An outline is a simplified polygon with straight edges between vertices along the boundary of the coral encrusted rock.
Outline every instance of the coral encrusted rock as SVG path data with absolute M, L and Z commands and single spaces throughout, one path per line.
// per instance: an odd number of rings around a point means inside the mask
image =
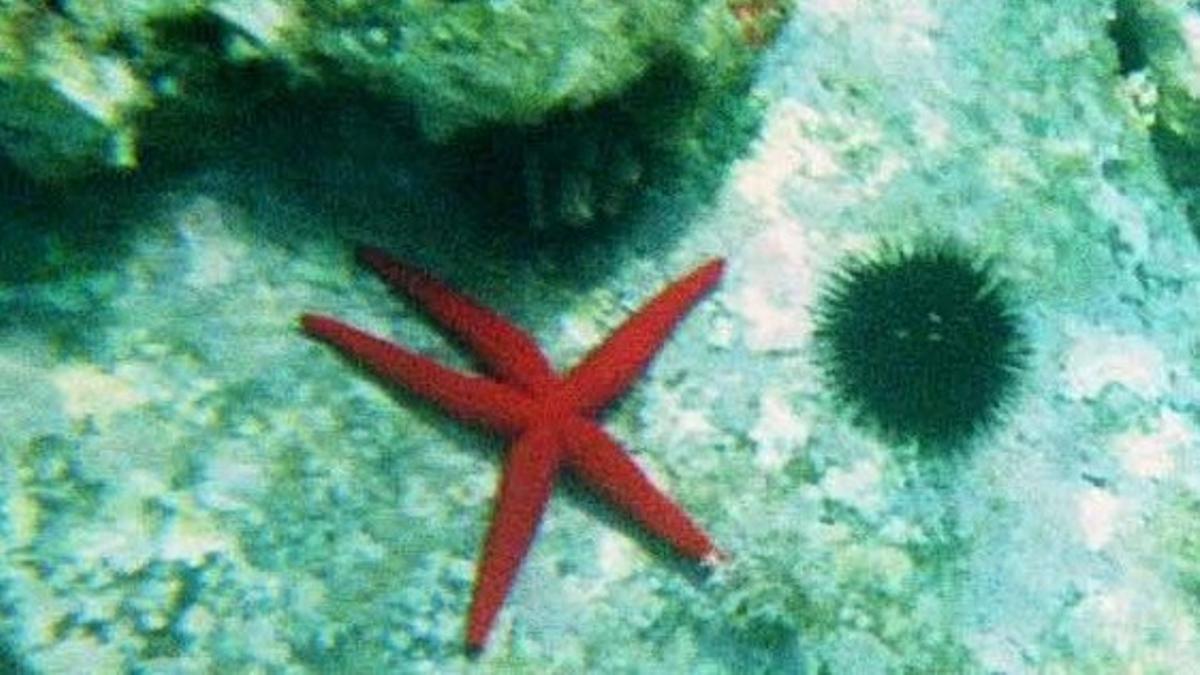
M 585 109 L 621 94 L 653 68 L 670 63 L 693 79 L 718 83 L 744 68 L 750 55 L 776 30 L 788 4 L 785 0 L 728 5 L 724 0 L 658 0 L 631 5 L 593 0 L 568 4 L 542 0 L 442 2 L 321 2 L 314 0 L 152 0 L 138 3 L 4 3 L 0 9 L 0 150 L 21 170 L 44 180 L 76 175 L 101 167 L 128 167 L 136 164 L 139 136 L 180 109 L 218 115 L 296 86 L 371 92 L 412 109 L 420 136 L 443 141 L 463 131 L 494 125 L 532 125 L 563 111 Z

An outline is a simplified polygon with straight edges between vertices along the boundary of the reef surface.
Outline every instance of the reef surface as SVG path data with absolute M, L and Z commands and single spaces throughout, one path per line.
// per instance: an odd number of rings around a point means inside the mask
M 430 169 L 397 123 L 367 101 L 340 91 L 327 112 L 296 116 L 266 103 L 231 137 L 198 139 L 218 149 L 195 161 L 47 189 L 5 172 L 0 263 L 0 670 L 35 673 L 370 672 L 832 672 L 1185 672 L 1200 660 L 1200 367 L 1200 257 L 1184 194 L 1157 145 L 1146 71 L 1121 57 L 1138 25 L 1110 1 L 802 2 L 763 57 L 751 94 L 765 106 L 761 133 L 711 196 L 648 190 L 641 207 L 610 228 L 571 237 L 498 227 Z M 388 391 L 297 331 L 301 311 L 330 312 L 461 369 L 473 367 L 425 319 L 352 264 L 351 242 L 367 241 L 429 268 L 530 329 L 558 367 L 574 363 L 664 282 L 714 254 L 729 259 L 724 282 L 680 327 L 643 379 L 605 418 L 607 427 L 731 556 L 709 576 L 695 574 L 580 489 L 559 490 L 486 650 L 472 661 L 462 649 L 465 614 L 504 443 L 469 430 L 406 395 Z M 812 307 L 828 274 L 849 254 L 927 237 L 947 238 L 990 259 L 1020 312 L 1031 354 L 1003 418 L 954 452 L 933 455 L 879 438 L 839 407 L 814 362 Z

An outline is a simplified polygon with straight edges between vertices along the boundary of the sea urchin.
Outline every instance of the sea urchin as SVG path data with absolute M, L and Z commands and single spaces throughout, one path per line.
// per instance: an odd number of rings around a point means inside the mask
M 923 446 L 944 446 L 965 438 L 994 421 L 1011 394 L 1028 352 L 1025 337 L 1005 284 L 985 261 L 975 258 L 946 241 L 907 248 L 887 244 L 878 252 L 851 257 L 839 266 L 817 303 L 815 336 L 818 362 L 837 398 L 853 410 L 857 418 L 892 440 L 916 441 Z

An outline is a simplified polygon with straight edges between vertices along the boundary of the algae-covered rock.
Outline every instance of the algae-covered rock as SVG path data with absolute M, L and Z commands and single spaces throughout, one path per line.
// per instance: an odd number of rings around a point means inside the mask
M 1117 3 L 1117 36 L 1129 77 L 1142 92 L 1143 107 L 1149 111 L 1148 120 L 1154 127 L 1156 145 L 1167 173 L 1191 202 L 1193 227 L 1200 227 L 1200 139 L 1200 4 L 1186 0 L 1123 0 Z
M 1200 6 L 1186 0 L 1124 0 L 1118 3 L 1119 17 L 1129 25 L 1126 37 L 1134 42 L 1125 48 L 1136 52 L 1130 56 L 1132 66 L 1143 66 L 1151 70 L 1156 80 L 1159 96 L 1158 116 L 1160 122 L 1167 130 L 1192 144 L 1200 144 Z
M 131 166 L 134 162 L 134 114 L 149 103 L 147 88 L 121 56 L 92 50 L 61 16 L 33 15 L 29 10 L 0 10 L 0 102 L 0 142 L 9 158 L 24 170 L 44 177 L 56 177 L 80 172 L 96 166 Z
M 180 109 L 218 115 L 300 83 L 319 87 L 362 88 L 410 107 L 423 136 L 442 141 L 461 131 L 495 125 L 535 125 L 556 112 L 585 109 L 621 94 L 653 68 L 669 63 L 685 77 L 708 88 L 726 85 L 743 74 L 752 50 L 778 27 L 786 2 L 741 3 L 734 11 L 724 0 L 661 0 L 631 5 L 605 2 L 561 3 L 544 0 L 441 2 L 321 2 L 314 0 L 165 0 L 135 3 L 62 3 L 3 5 L 0 12 L 0 147 L 22 170 L 41 178 L 62 177 L 104 166 L 134 166 L 138 132 Z M 271 76 L 247 81 L 229 75 L 269 63 Z M 187 143 L 188 128 L 170 142 Z M 201 117 L 191 122 L 207 128 L 211 120 Z
M 730 69 L 747 50 L 733 15 L 722 0 L 696 0 L 617 4 L 595 0 L 567 4 L 545 0 L 521 0 L 514 2 L 307 3 L 305 24 L 290 36 L 297 49 L 311 49 L 339 69 L 360 78 L 378 90 L 395 93 L 412 102 L 421 126 L 431 138 L 444 138 L 457 131 L 486 124 L 536 123 L 552 110 L 584 108 L 617 94 L 662 59 L 676 59 L 710 72 Z

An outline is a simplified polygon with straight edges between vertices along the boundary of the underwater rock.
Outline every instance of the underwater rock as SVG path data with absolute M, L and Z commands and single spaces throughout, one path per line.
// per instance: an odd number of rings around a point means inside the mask
M 353 7 L 310 2 L 306 23 L 288 39 L 298 49 L 309 49 L 332 66 L 329 70 L 347 74 L 375 89 L 410 101 L 425 136 L 442 140 L 462 131 L 492 124 L 534 124 L 553 111 L 582 109 L 620 93 L 657 63 L 674 59 L 692 68 L 715 74 L 733 68 L 749 49 L 740 34 L 739 25 L 722 0 L 659 1 L 630 6 L 595 1 L 566 4 L 545 0 L 526 0 L 506 3 L 459 2 L 427 9 L 413 4 L 356 3 Z
M 1124 68 L 1132 70 L 1149 69 L 1154 76 L 1158 89 L 1158 120 L 1166 130 L 1193 145 L 1200 145 L 1200 6 L 1184 0 L 1123 0 L 1117 4 L 1119 23 L 1125 29 L 1118 32 L 1118 40 L 1121 44 Z
M 599 2 L 561 4 L 549 1 L 425 3 L 327 3 L 304 0 L 174 2 L 163 0 L 132 5 L 68 3 L 4 6 L 0 16 L 0 148 L 22 170 L 40 179 L 58 179 L 105 167 L 131 167 L 137 163 L 137 138 L 173 124 L 185 143 L 197 124 L 210 125 L 212 114 L 230 114 L 252 102 L 300 86 L 321 89 L 364 90 L 410 107 L 421 137 L 444 142 L 459 133 L 492 126 L 535 125 L 554 114 L 585 109 L 622 94 L 654 67 L 670 63 L 691 79 L 715 86 L 740 80 L 754 50 L 776 32 L 790 3 L 784 0 L 727 5 L 725 0 L 657 1 L 628 7 Z M 189 123 L 172 119 L 172 111 L 202 112 Z
M 0 11 L 0 98 L 0 146 L 11 161 L 27 173 L 44 178 L 58 178 L 80 173 L 99 166 L 128 167 L 135 163 L 133 116 L 149 103 L 147 87 L 136 76 L 128 63 L 117 55 L 92 52 L 73 38 L 68 24 L 59 17 L 32 18 L 15 15 L 12 9 Z
M 719 186 L 730 163 L 747 148 L 757 129 L 763 108 L 747 95 L 751 79 L 746 71 L 716 83 L 678 67 L 654 68 L 621 95 L 583 110 L 567 110 L 532 125 L 504 125 L 488 127 L 435 147 L 451 166 L 450 181 L 486 219 L 537 232 L 579 230 L 602 227 L 634 212 L 646 194 L 655 192 L 689 196 L 693 202 L 706 203 Z
M 1190 215 L 1194 228 L 1200 227 L 1200 162 L 1195 161 L 1200 149 L 1200 6 L 1186 0 L 1120 0 L 1117 4 L 1117 16 L 1112 32 L 1120 53 L 1122 69 L 1130 81 L 1141 106 L 1147 109 L 1156 147 L 1168 176 L 1189 202 Z

